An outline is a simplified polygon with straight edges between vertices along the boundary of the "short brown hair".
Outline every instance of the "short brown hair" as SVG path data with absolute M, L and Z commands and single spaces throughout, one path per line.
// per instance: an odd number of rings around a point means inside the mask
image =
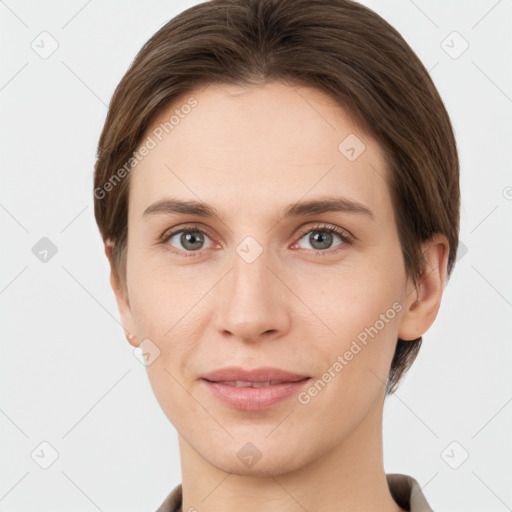
M 392 198 L 406 271 L 416 282 L 426 268 L 420 244 L 436 233 L 443 233 L 449 241 L 448 276 L 454 265 L 458 243 L 460 194 L 459 187 L 459 165 L 455 138 L 447 111 L 426 68 L 398 32 L 376 13 L 351 0 L 212 0 L 189 8 L 168 22 L 145 43 L 115 90 L 99 142 L 94 177 L 94 213 L 103 239 L 112 241 L 115 267 L 123 287 L 126 279 L 126 257 L 128 198 L 130 175 L 124 166 L 129 161 L 155 116 L 180 96 L 202 86 L 213 84 L 261 84 L 267 81 L 283 80 L 290 84 L 314 87 L 333 97 L 366 132 L 375 138 L 383 150 L 387 160 L 388 184 Z M 394 393 L 402 376 L 416 358 L 422 337 L 411 341 L 398 340 L 388 379 L 387 394 Z M 119 181 L 121 168 L 127 176 Z

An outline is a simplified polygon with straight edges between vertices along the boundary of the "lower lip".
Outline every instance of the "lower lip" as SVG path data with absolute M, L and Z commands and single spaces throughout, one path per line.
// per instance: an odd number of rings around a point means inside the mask
M 213 382 L 201 379 L 207 386 L 214 396 L 227 405 L 234 408 L 250 411 L 256 411 L 270 408 L 286 398 L 298 393 L 310 380 L 309 378 L 295 382 L 290 382 L 262 387 L 237 387 L 224 384 L 217 382 Z

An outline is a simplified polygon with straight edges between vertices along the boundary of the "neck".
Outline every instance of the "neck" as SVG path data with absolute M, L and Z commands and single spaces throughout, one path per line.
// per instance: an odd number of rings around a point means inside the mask
M 336 510 L 342 512 L 368 511 L 389 512 L 404 512 L 391 497 L 383 467 L 382 444 L 382 412 L 383 400 L 375 406 L 354 431 L 339 444 L 314 460 L 290 472 L 279 472 L 265 471 L 267 476 L 248 476 L 222 471 L 208 462 L 180 435 L 179 439 L 182 474 L 182 511 L 221 512 L 258 512 L 262 510 L 278 510 L 282 512 L 303 512 L 307 510 Z

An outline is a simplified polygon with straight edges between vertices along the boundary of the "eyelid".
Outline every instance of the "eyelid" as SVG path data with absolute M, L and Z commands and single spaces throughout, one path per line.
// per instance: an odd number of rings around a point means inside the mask
M 320 231 L 325 230 L 337 234 L 343 241 L 347 243 L 351 243 L 356 240 L 354 236 L 347 230 L 338 226 L 333 225 L 326 223 L 321 223 L 314 226 L 305 228 L 300 232 L 300 240 L 306 234 L 312 231 Z M 326 253 L 328 251 L 321 251 Z
M 172 228 L 167 229 L 158 237 L 159 241 L 165 241 L 172 236 L 182 231 L 192 231 L 192 230 L 204 233 L 211 237 L 211 235 L 208 229 L 202 227 L 197 224 L 193 223 L 184 223 L 186 224 L 179 225 Z

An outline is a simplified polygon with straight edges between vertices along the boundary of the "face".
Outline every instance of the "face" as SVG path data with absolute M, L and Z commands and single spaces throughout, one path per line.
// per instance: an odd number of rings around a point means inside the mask
M 195 91 L 160 114 L 146 134 L 155 144 L 131 172 L 127 253 L 127 306 L 121 307 L 124 324 L 141 340 L 151 340 L 152 362 L 146 367 L 152 388 L 165 414 L 196 453 L 220 470 L 242 474 L 278 473 L 296 469 L 343 444 L 383 404 L 387 377 L 408 296 L 408 285 L 389 191 L 383 153 L 377 143 L 353 123 L 345 111 L 319 90 L 272 82 L 258 87 L 212 86 Z M 310 378 L 292 386 L 290 394 L 276 401 L 258 402 L 257 391 L 247 389 L 246 409 L 217 398 L 213 386 L 202 379 L 208 373 L 226 367 L 254 368 L 272 367 Z M 169 201 L 194 201 L 208 206 L 214 215 L 175 209 Z M 256 448 L 263 456 L 253 469 L 242 463 L 239 452 Z M 311 202 L 331 200 L 337 208 L 311 207 Z M 178 109 L 172 129 L 161 128 Z M 193 108 L 182 107 L 192 98 Z M 308 202 L 310 208 L 296 206 Z

